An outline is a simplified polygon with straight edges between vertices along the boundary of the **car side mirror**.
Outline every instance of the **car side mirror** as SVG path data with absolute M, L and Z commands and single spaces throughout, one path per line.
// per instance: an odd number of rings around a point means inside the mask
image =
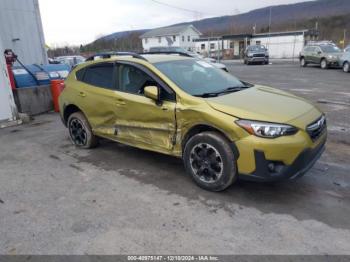
M 159 102 L 159 90 L 157 86 L 146 86 L 144 89 L 144 94 L 146 97 L 156 101 Z
M 322 52 L 320 51 L 316 52 L 319 54 L 322 54 Z

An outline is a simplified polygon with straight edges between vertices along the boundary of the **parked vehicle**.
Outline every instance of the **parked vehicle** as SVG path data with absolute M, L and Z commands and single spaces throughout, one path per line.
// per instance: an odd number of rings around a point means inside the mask
M 350 45 L 348 45 L 344 50 L 344 52 L 350 52 Z
M 348 51 L 344 52 L 340 58 L 339 60 L 339 64 L 342 68 L 344 72 L 349 73 L 350 71 L 350 47 L 349 47 Z M 346 48 L 345 50 L 347 50 Z
M 71 68 L 78 64 L 85 62 L 85 58 L 81 56 L 59 56 L 61 57 L 57 57 L 54 59 L 60 63 L 68 65 Z
M 218 63 L 216 59 L 212 58 L 206 58 L 196 52 L 188 51 L 180 47 L 176 47 L 173 46 L 169 47 L 152 47 L 148 53 L 173 53 L 181 53 L 186 54 L 194 58 L 195 58 L 206 61 L 210 63 L 213 63 L 214 66 L 227 72 L 229 72 L 228 71 L 227 67 L 223 64 L 222 63 Z
M 300 66 L 305 67 L 309 64 L 315 64 L 320 65 L 321 69 L 326 69 L 330 67 L 339 67 L 339 59 L 343 52 L 334 44 L 330 42 L 315 42 L 309 44 L 305 46 L 300 54 Z
M 325 115 L 311 103 L 292 94 L 269 87 L 254 85 L 244 82 L 204 61 L 184 56 L 123 54 L 109 59 L 102 59 L 82 64 L 73 69 L 65 83 L 66 87 L 59 98 L 60 110 L 63 123 L 67 126 L 71 140 L 79 148 L 94 148 L 98 143 L 98 136 L 125 144 L 182 158 L 187 172 L 200 187 L 213 191 L 222 191 L 239 178 L 258 181 L 274 181 L 299 177 L 312 167 L 323 152 L 327 134 Z
M 247 65 L 254 63 L 267 64 L 269 64 L 269 53 L 266 47 L 262 45 L 250 45 L 252 46 L 248 46 L 244 52 L 244 64 L 248 64 Z

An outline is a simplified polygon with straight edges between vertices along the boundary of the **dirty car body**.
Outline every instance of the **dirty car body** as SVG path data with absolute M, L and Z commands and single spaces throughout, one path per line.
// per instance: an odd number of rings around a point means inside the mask
M 73 143 L 80 147 L 88 148 L 96 145 L 96 138 L 101 137 L 140 148 L 183 158 L 186 170 L 197 184 L 206 190 L 221 191 L 228 187 L 239 177 L 257 181 L 273 181 L 298 177 L 310 169 L 323 152 L 327 134 L 325 117 L 319 109 L 307 101 L 291 94 L 269 87 L 248 84 L 204 61 L 173 55 L 143 55 L 142 59 L 124 56 L 89 62 L 74 68 L 65 82 L 66 86 L 59 99 L 62 120 L 69 130 Z

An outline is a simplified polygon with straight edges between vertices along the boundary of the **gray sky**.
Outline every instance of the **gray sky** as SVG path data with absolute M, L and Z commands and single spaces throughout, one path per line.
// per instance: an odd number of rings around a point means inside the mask
M 182 0 L 62 0 L 58 1 L 46 0 L 39 0 L 40 7 L 46 42 L 50 46 L 70 44 L 76 45 L 89 43 L 100 36 L 120 31 L 129 30 L 160 27 L 176 23 L 195 20 L 209 17 L 225 15 L 232 15 L 246 12 L 255 9 L 272 5 L 295 3 L 307 1 L 305 0 L 199 0 L 194 1 Z M 158 2 L 195 11 L 195 12 L 173 8 L 169 6 L 156 3 Z

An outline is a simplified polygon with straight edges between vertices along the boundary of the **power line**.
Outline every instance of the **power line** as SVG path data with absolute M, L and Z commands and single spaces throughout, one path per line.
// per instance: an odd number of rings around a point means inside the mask
M 151 1 L 160 5 L 161 5 L 176 9 L 183 11 L 189 12 L 193 13 L 197 15 L 200 14 L 198 15 L 204 14 L 202 15 L 216 16 L 220 16 L 222 15 L 215 14 L 211 14 L 204 12 L 199 11 L 185 8 L 173 5 L 156 0 L 149 0 Z

